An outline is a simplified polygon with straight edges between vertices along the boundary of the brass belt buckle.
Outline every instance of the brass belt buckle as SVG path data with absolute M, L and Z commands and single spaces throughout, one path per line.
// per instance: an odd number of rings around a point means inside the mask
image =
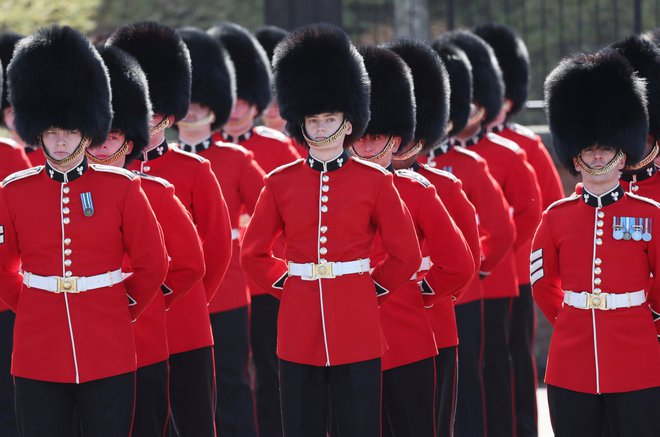
M 597 294 L 587 293 L 587 309 L 594 309 L 607 310 L 607 293 Z
M 337 277 L 333 273 L 333 263 L 324 263 L 320 264 L 312 264 L 312 275 L 313 279 L 331 279 Z
M 67 278 L 57 277 L 57 293 L 71 293 L 73 294 L 78 293 L 77 286 L 77 281 L 78 277 L 69 277 Z

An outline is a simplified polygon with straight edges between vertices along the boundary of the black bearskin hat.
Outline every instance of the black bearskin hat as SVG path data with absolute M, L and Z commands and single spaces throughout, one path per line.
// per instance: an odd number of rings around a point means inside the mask
M 255 105 L 258 111 L 258 115 L 267 107 L 271 100 L 271 83 L 272 75 L 269 61 L 264 50 L 257 40 L 245 28 L 234 23 L 225 22 L 211 28 L 208 32 L 211 36 L 219 40 L 224 46 L 234 64 L 236 77 L 237 97 Z
M 17 43 L 12 60 L 7 71 L 9 86 L 9 101 L 14 110 L 16 132 L 27 145 L 37 145 L 42 133 L 49 128 L 54 127 L 69 130 L 77 130 L 91 139 L 91 145 L 102 144 L 106 139 L 112 118 L 110 85 L 106 69 L 97 51 L 85 37 L 77 31 L 67 26 L 51 26 L 38 30 L 33 34 L 22 39 Z
M 211 126 L 212 131 L 217 131 L 227 122 L 236 99 L 236 80 L 234 66 L 229 56 L 217 39 L 212 37 L 205 32 L 195 28 L 187 27 L 179 31 L 189 50 L 192 63 L 192 77 L 191 102 L 195 102 L 209 107 L 215 113 L 215 120 Z
M 640 77 L 646 79 L 647 87 L 647 107 L 649 118 L 649 132 L 653 135 L 656 140 L 660 140 L 660 49 L 653 43 L 639 36 L 632 36 L 624 40 L 613 44 L 612 47 L 625 57 Z M 628 160 L 628 164 L 634 164 L 636 163 Z
M 450 136 L 454 136 L 463 130 L 468 122 L 471 110 L 471 104 L 473 96 L 472 71 L 472 67 L 468 58 L 464 51 L 452 44 L 448 43 L 443 44 L 437 43 L 433 47 L 440 56 L 447 70 L 449 77 L 451 91 L 450 96 L 450 119 L 452 126 L 448 134 Z
M 546 109 L 550 129 L 557 154 L 560 160 L 570 172 L 575 172 L 573 158 L 584 149 L 594 145 L 608 146 L 624 152 L 627 156 L 627 162 L 638 162 L 644 150 L 648 128 L 648 118 L 646 106 L 646 89 L 644 80 L 637 77 L 627 60 L 613 49 L 607 48 L 594 54 L 577 54 L 563 60 L 547 77 L 544 85 Z
M 306 144 L 301 128 L 304 124 L 304 116 L 330 112 L 342 112 L 352 125 L 352 133 L 345 138 L 344 146 L 348 147 L 356 140 L 362 137 L 369 121 L 370 113 L 370 81 L 361 56 L 346 34 L 341 28 L 328 24 L 313 24 L 301 28 L 293 32 L 278 44 L 273 59 L 275 89 L 282 118 L 287 121 L 287 130 L 295 140 L 302 144 Z
M 263 26 L 255 30 L 254 35 L 266 52 L 269 61 L 272 61 L 274 50 L 278 43 L 289 34 L 289 32 L 277 26 L 271 25 Z
M 412 140 L 415 129 L 415 119 L 416 111 L 413 81 L 410 69 L 400 57 L 388 49 L 381 47 L 363 47 L 359 51 L 363 57 L 365 66 L 371 82 L 371 97 L 370 106 L 371 116 L 364 135 L 375 135 L 396 136 L 401 138 L 401 150 L 407 147 Z
M 445 43 L 453 43 L 465 52 L 472 66 L 473 78 L 473 98 L 475 102 L 486 110 L 486 116 L 482 124 L 487 125 L 497 117 L 502 107 L 504 95 L 504 84 L 501 70 L 492 48 L 482 39 L 473 33 L 463 30 L 455 30 L 442 35 L 436 42 L 440 44 Z
M 136 59 L 124 51 L 114 46 L 108 46 L 100 49 L 100 53 L 109 73 L 112 92 L 112 101 L 113 116 L 111 130 L 119 130 L 124 134 L 127 140 L 133 142 L 133 149 L 126 157 L 126 164 L 138 157 L 142 151 L 149 143 L 150 138 L 149 125 L 152 115 L 148 91 L 148 83 L 145 75 Z
M 389 48 L 400 56 L 409 67 L 413 76 L 415 97 L 417 108 L 414 142 L 423 141 L 425 151 L 432 149 L 445 137 L 449 115 L 450 91 L 449 78 L 445 67 L 438 55 L 429 44 L 420 40 L 402 39 L 388 44 Z
M 530 63 L 527 47 L 515 30 L 508 26 L 495 23 L 490 23 L 475 28 L 473 32 L 487 42 L 494 51 L 502 72 L 505 86 L 504 93 L 506 98 L 512 100 L 512 106 L 508 116 L 516 114 L 523 108 L 527 99 L 530 74 Z
M 116 46 L 131 54 L 139 63 L 147 78 L 149 89 L 149 93 L 153 111 L 166 117 L 174 116 L 176 122 L 186 116 L 190 100 L 191 86 L 191 65 L 189 51 L 178 33 L 170 27 L 154 22 L 141 22 L 120 27 L 113 32 L 106 42 L 106 46 Z
M 6 70 L 12 58 L 13 53 L 16 43 L 24 36 L 17 33 L 11 32 L 5 32 L 0 34 L 0 84 L 2 84 L 2 95 L 0 103 L 0 123 L 4 124 L 4 117 L 2 111 L 6 108 L 10 106 L 7 93 L 7 81 L 2 81 L 3 73 L 6 77 Z

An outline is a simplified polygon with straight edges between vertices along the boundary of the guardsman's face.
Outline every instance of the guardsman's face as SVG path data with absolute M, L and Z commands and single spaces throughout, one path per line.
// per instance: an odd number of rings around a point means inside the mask
M 389 136 L 385 135 L 368 135 L 361 138 L 354 143 L 352 147 L 359 157 L 369 159 L 381 153 L 388 143 Z M 398 150 L 400 142 L 400 137 L 394 137 L 394 144 L 391 149 L 391 150 L 386 153 L 379 159 L 371 162 L 373 162 L 386 168 L 390 163 L 392 158 L 392 154 Z
M 58 128 L 48 128 L 42 135 L 43 144 L 50 156 L 57 160 L 61 160 L 66 158 L 74 152 L 81 141 L 82 135 L 79 130 L 66 130 Z
M 257 110 L 256 105 L 250 103 L 244 99 L 238 98 L 235 103 L 229 118 L 228 123 L 237 123 L 245 120 L 246 119 L 254 119 L 257 114 Z
M 590 167 L 594 169 L 601 169 L 611 161 L 615 156 L 617 151 L 612 148 L 597 146 L 592 146 L 585 149 L 580 153 L 580 155 L 583 161 Z
M 191 102 L 189 105 L 188 111 L 185 117 L 182 121 L 190 123 L 199 121 L 209 116 L 211 110 L 208 106 L 195 102 Z
M 122 132 L 117 130 L 112 130 L 109 134 L 105 141 L 102 145 L 93 148 L 89 148 L 87 152 L 96 158 L 100 160 L 104 160 L 118 152 L 122 146 L 125 140 L 125 136 Z M 129 154 L 132 147 L 131 144 L 129 147 Z
M 15 130 L 14 119 L 14 114 L 13 107 L 9 106 L 3 110 L 3 119 L 5 124 L 10 131 L 14 131 Z
M 331 113 L 323 113 L 305 117 L 304 125 L 307 136 L 311 139 L 317 141 L 323 140 L 334 134 L 341 126 L 344 119 L 343 113 L 339 112 L 333 112 Z M 350 126 L 346 133 L 347 136 L 352 132 L 352 128 Z

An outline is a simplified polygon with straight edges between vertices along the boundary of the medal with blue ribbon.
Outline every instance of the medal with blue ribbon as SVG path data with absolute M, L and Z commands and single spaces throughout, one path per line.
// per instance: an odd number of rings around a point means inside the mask
M 84 215 L 87 217 L 91 217 L 94 213 L 94 208 L 92 199 L 91 192 L 84 192 L 86 193 L 81 193 L 82 206 Z

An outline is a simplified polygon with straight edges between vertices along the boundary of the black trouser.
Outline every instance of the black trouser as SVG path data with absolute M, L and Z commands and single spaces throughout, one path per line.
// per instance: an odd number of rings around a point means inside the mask
M 434 385 L 435 375 L 435 361 L 433 357 L 384 371 L 382 377 L 382 423 L 383 437 L 431 437 L 435 435 L 434 407 L 435 389 Z
M 279 391 L 278 361 L 276 353 L 277 335 L 277 320 L 279 308 L 279 299 L 269 295 L 252 296 L 250 324 L 250 335 L 252 356 L 255 372 L 255 385 L 254 389 L 258 423 L 258 433 L 260 437 L 282 437 L 282 424 Z
M 436 395 L 435 399 L 436 407 L 436 437 L 453 437 L 456 402 L 457 380 L 457 346 L 438 349 L 439 354 L 436 358 Z
M 458 355 L 458 377 L 454 434 L 458 437 L 481 437 L 485 435 L 485 406 L 482 367 L 483 345 L 483 300 L 479 300 L 455 306 L 456 320 L 459 338 Z
M 215 408 L 215 385 L 213 355 L 213 348 L 209 346 L 190 351 L 171 355 L 169 359 L 170 371 L 170 408 L 172 419 L 171 434 L 182 437 L 216 437 L 214 416 Z
M 379 358 L 355 363 L 325 367 L 300 364 L 280 360 L 279 364 L 282 413 L 284 436 L 289 437 L 326 437 L 328 428 L 329 409 L 332 405 L 333 427 L 333 435 L 344 437 L 380 437 L 381 374 Z
M 213 332 L 214 340 L 217 403 L 215 413 L 218 434 L 223 437 L 256 437 L 256 430 L 252 394 L 248 374 L 249 345 L 248 334 L 248 306 L 212 314 L 210 318 Z
M 606 424 L 612 427 L 613 435 L 620 437 L 655 437 L 660 436 L 660 420 L 658 416 L 660 411 L 660 387 L 621 393 L 598 394 L 590 394 L 577 392 L 554 386 L 548 385 L 547 390 L 550 415 L 554 432 L 556 437 L 602 437 Z
M 11 356 L 13 348 L 13 330 L 15 315 L 12 311 L 7 310 L 0 312 L 0 435 L 8 437 L 17 437 L 16 416 L 14 404 L 14 392 L 13 379 L 10 372 L 11 366 Z
M 47 382 L 15 377 L 16 406 L 19 435 L 23 437 L 69 437 L 73 435 L 73 427 L 79 423 L 82 427 L 82 434 L 86 437 L 121 437 L 130 435 L 134 407 L 135 375 L 133 372 L 80 384 Z M 74 419 L 74 410 L 78 412 L 79 422 Z
M 486 405 L 486 424 L 488 437 L 511 437 L 514 433 L 514 425 L 515 418 L 514 414 L 512 387 L 512 369 L 509 348 L 509 337 L 511 298 L 484 299 L 484 342 L 483 375 Z
M 533 345 L 536 322 L 535 308 L 530 285 L 526 284 L 519 287 L 520 296 L 513 299 L 511 310 L 510 342 L 509 341 L 513 375 L 513 389 L 514 397 L 516 437 L 538 437 L 536 392 L 537 386 L 537 376 Z
M 162 361 L 157 363 L 139 368 L 136 370 L 136 398 L 132 437 L 163 437 L 167 428 L 169 413 L 169 369 L 167 361 Z

